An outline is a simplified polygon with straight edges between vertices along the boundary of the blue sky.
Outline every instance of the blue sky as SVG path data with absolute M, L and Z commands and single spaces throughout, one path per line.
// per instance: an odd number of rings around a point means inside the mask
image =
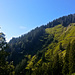
M 65 15 L 74 14 L 75 12 L 75 0 L 0 0 L 0 25 L 2 29 L 0 31 L 4 32 L 6 35 L 6 40 L 8 41 L 13 37 L 17 37 L 28 32 L 38 26 L 38 27 L 42 25 L 44 25 L 53 20 L 57 18 L 61 17 Z

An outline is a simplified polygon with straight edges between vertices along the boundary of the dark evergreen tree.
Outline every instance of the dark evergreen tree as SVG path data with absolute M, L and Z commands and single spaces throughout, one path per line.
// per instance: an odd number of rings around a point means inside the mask
M 6 60 L 6 56 L 7 58 L 8 54 L 5 50 L 6 46 L 7 46 L 5 38 L 5 34 L 1 32 L 0 33 L 0 75 L 7 75 L 11 74 L 14 75 L 12 73 L 14 69 L 14 68 L 13 64 L 8 64 L 8 62 Z
M 65 75 L 69 73 L 69 56 L 70 46 L 70 42 L 67 47 L 65 56 L 64 61 L 63 70 L 62 71 L 63 75 Z
M 42 57 L 42 61 L 45 62 L 46 61 L 45 58 L 45 52 L 43 52 Z
M 64 50 L 62 46 L 62 43 L 59 44 L 59 49 L 63 51 Z
M 25 68 L 27 64 L 27 60 L 25 59 L 23 59 L 22 62 L 21 62 L 17 65 L 15 69 L 15 73 L 16 75 L 20 75 L 24 74 Z
M 69 75 L 70 75 L 75 72 L 75 40 L 74 40 L 71 45 L 71 48 L 69 54 Z
M 53 71 L 53 75 L 57 75 L 55 74 L 60 75 L 60 72 L 59 65 L 60 67 L 59 62 L 59 55 L 57 53 L 55 57 L 54 56 L 53 67 L 52 65 Z

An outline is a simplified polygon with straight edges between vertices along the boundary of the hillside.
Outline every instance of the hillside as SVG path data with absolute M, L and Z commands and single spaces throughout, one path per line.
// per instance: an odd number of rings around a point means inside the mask
M 42 75 L 43 72 L 43 75 L 50 75 L 48 74 L 55 75 L 57 72 L 57 75 L 63 75 L 67 74 L 68 72 L 66 73 L 64 72 L 63 67 L 62 69 L 64 63 L 66 63 L 64 58 L 66 58 L 66 54 L 68 49 L 69 42 L 71 45 L 71 52 L 72 50 L 72 46 L 73 48 L 72 44 L 74 45 L 75 41 L 74 43 L 75 37 L 75 14 L 71 15 L 61 17 L 61 18 L 54 20 L 51 22 L 50 22 L 46 25 L 44 25 L 40 27 L 38 27 L 26 34 L 21 36 L 22 37 L 17 38 L 13 38 L 8 44 L 9 44 L 9 47 L 8 52 L 10 52 L 10 56 L 8 58 L 9 61 L 13 61 L 15 66 L 16 65 L 17 65 L 15 70 L 17 75 L 21 74 L 20 73 L 20 72 L 27 75 Z M 70 75 L 75 72 L 75 71 L 71 72 L 70 71 Z M 60 68 L 56 67 L 57 64 L 58 64 Z M 69 59 L 71 58 L 69 53 Z M 62 66 L 59 65 L 60 63 Z M 66 74 L 62 74 L 63 73 L 65 73 Z M 70 60 L 69 62 L 71 63 Z M 46 70 L 44 69 L 47 68 Z M 61 70 L 58 70 L 59 69 Z
M 75 14 L 71 15 L 73 14 L 70 15 L 61 17 L 57 19 L 52 21 L 53 22 L 50 22 L 46 25 L 44 25 L 40 27 L 35 28 L 35 29 L 30 31 L 30 32 L 26 34 L 21 36 L 22 37 L 17 38 L 13 38 L 11 41 L 10 39 L 9 46 L 10 47 L 9 52 L 13 53 L 12 54 L 11 57 L 9 59 L 11 62 L 13 59 L 14 63 L 17 63 L 22 60 L 23 57 L 24 59 L 24 55 L 28 54 L 32 55 L 36 54 L 39 49 L 39 51 L 43 49 L 42 48 L 44 44 L 49 42 L 50 45 L 50 43 L 54 38 L 53 39 L 54 35 L 52 35 L 48 37 L 49 34 L 45 32 L 46 27 L 47 28 L 51 28 L 59 24 L 62 24 L 62 26 L 66 27 L 71 23 L 75 23 Z M 18 60 L 16 61 L 17 58 Z M 52 38 L 49 38 L 50 37 Z M 50 39 L 47 39 L 48 38 Z M 15 59 L 14 58 L 15 56 Z M 18 58 L 19 56 L 19 59 Z
M 30 70 L 31 68 L 32 72 L 32 75 L 36 75 L 41 74 L 42 75 L 42 72 L 40 71 L 43 71 L 43 75 L 44 75 L 45 71 L 46 72 L 51 70 L 49 69 L 53 67 L 49 67 L 52 65 L 52 61 L 54 63 L 57 58 L 56 57 L 57 53 L 59 55 L 59 59 L 57 60 L 60 60 L 60 65 L 65 59 L 64 58 L 66 54 L 66 51 L 68 47 L 69 43 L 73 43 L 73 40 L 75 40 L 75 23 L 71 23 L 67 26 L 69 27 L 66 27 L 62 26 L 62 24 L 56 26 L 52 28 L 46 28 L 45 30 L 47 34 L 50 34 L 44 39 L 49 39 L 51 35 L 54 35 L 53 40 L 50 44 L 50 41 L 48 45 L 48 43 L 45 43 L 46 47 L 45 45 L 44 48 L 30 59 L 27 63 L 27 65 L 25 69 L 28 70 L 26 69 Z M 52 75 L 51 72 L 49 73 L 45 73 L 49 75 L 50 73 Z M 57 74 L 62 75 L 61 73 L 60 73 L 56 74 L 59 75 Z M 44 69 L 47 68 L 47 70 Z M 57 73 L 53 74 L 54 75 Z M 62 65 L 61 67 L 63 67 Z M 61 70 L 59 71 L 61 72 Z
M 44 57 L 46 60 L 50 61 L 50 59 L 51 57 L 50 56 L 51 56 L 51 53 L 52 55 L 56 55 L 58 53 L 60 55 L 62 54 L 63 59 L 65 55 L 66 52 L 66 49 L 69 43 L 69 42 L 72 43 L 73 40 L 75 40 L 75 23 L 71 23 L 68 27 L 64 27 L 61 24 L 54 27 L 53 28 L 47 28 L 45 29 L 46 33 L 50 34 L 47 36 L 47 38 L 44 39 L 49 39 L 51 35 L 54 35 L 53 40 L 51 43 L 49 42 L 50 44 L 46 45 L 46 42 L 45 45 L 42 46 L 45 46 L 45 48 L 43 48 L 43 51 L 44 51 L 45 55 Z M 30 61 L 28 65 L 30 64 L 30 62 L 32 62 L 34 59 L 33 58 L 35 58 L 36 59 L 36 56 L 34 56 L 32 57 L 32 61 L 30 60 Z M 37 63 L 41 61 L 41 59 Z M 41 53 L 42 51 L 40 51 L 41 54 L 43 54 Z M 46 45 L 46 46 L 45 45 Z

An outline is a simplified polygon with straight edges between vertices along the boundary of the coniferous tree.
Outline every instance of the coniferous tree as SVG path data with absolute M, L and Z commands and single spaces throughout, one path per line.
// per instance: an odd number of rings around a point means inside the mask
M 74 40 L 71 45 L 71 48 L 69 54 L 69 75 L 70 75 L 75 72 L 75 40 Z
M 7 63 L 6 58 L 8 54 L 5 50 L 5 49 L 7 45 L 5 38 L 5 34 L 1 32 L 0 35 L 0 75 L 10 75 L 8 74 L 13 75 L 14 75 L 14 70 L 13 72 L 14 68 L 13 64 L 8 64 L 8 61 Z
M 54 59 L 52 69 L 53 67 L 53 75 L 57 75 L 55 74 L 60 75 L 59 70 L 60 72 L 59 67 L 59 55 L 57 54 Z
M 69 56 L 70 46 L 70 42 L 67 47 L 65 56 L 64 61 L 64 63 L 62 71 L 63 75 L 67 75 L 65 74 L 69 73 Z
M 5 46 L 6 48 L 5 40 L 5 36 L 1 31 L 0 36 L 0 75 L 7 73 L 5 71 L 7 70 L 5 69 L 6 63 L 5 58 L 7 54 L 4 50 Z
M 23 71 L 25 70 L 25 67 L 27 63 L 27 60 L 25 59 L 23 59 L 22 62 L 21 62 L 17 65 L 15 69 L 15 73 L 16 75 L 20 75 L 24 73 Z
M 59 74 L 62 75 L 64 74 L 62 74 L 63 64 L 63 60 L 62 53 L 59 58 Z

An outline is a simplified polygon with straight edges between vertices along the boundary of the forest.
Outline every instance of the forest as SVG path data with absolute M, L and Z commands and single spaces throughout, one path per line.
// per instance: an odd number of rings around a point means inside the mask
M 26 34 L 23 35 L 17 38 L 13 37 L 8 43 L 5 41 L 5 35 L 2 31 L 0 34 L 0 75 L 75 75 L 75 14 L 69 14 L 71 15 L 61 17 L 52 21 L 52 22 L 47 23 L 47 25 L 42 25 L 39 27 L 37 27 Z

